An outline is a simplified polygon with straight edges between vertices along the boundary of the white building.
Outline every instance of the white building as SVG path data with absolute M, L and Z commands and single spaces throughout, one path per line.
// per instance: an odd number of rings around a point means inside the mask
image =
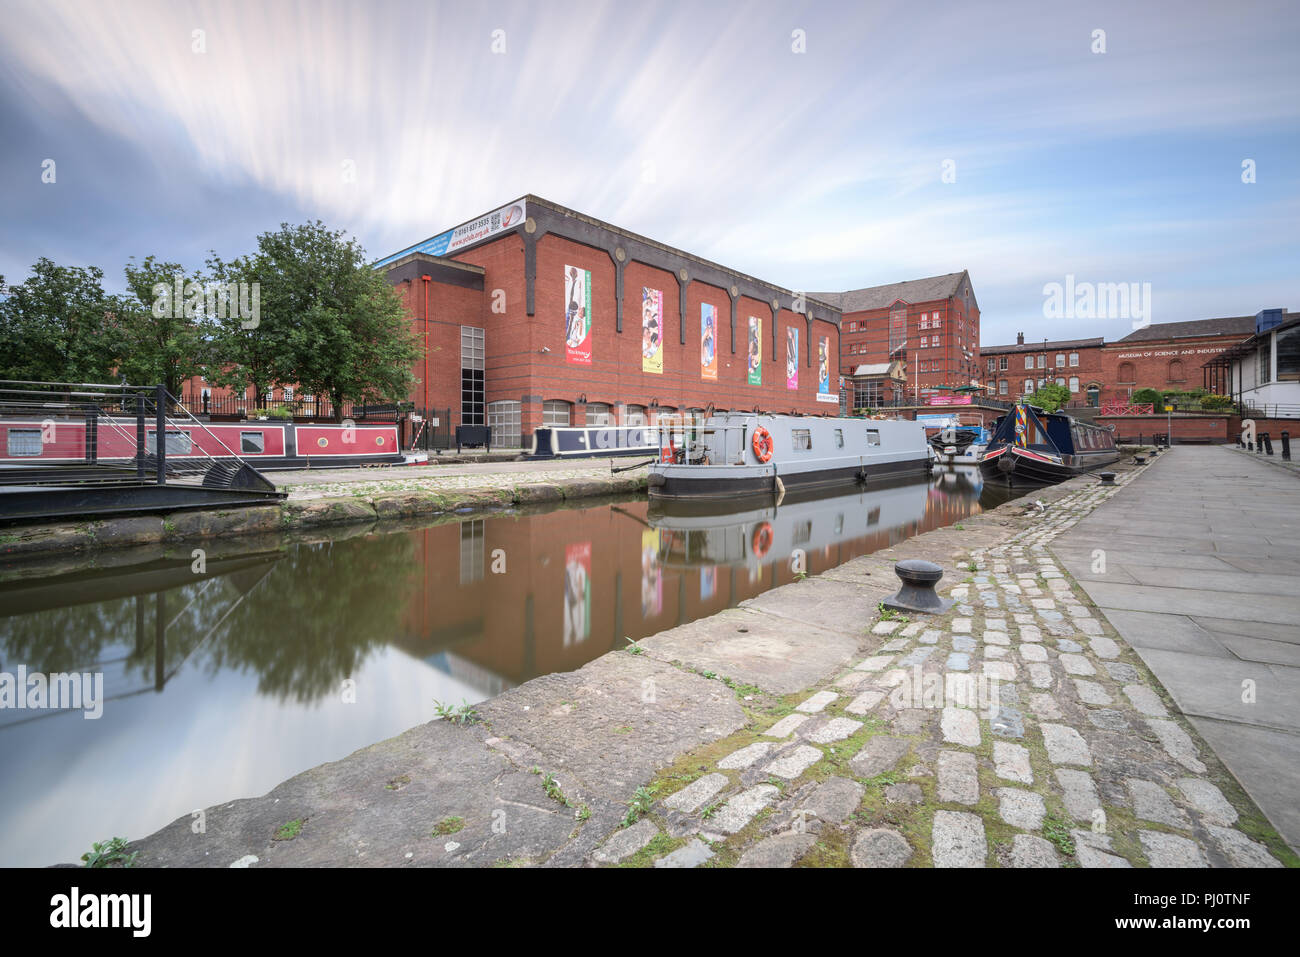
M 1222 370 L 1224 391 L 1250 414 L 1265 417 L 1300 417 L 1300 314 L 1271 309 L 1263 311 L 1256 316 L 1256 334 L 1236 345 L 1208 363 Z

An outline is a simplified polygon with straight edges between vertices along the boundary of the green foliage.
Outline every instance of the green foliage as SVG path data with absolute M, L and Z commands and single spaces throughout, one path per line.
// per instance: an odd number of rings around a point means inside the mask
M 1135 391 L 1131 394 L 1130 401 L 1134 404 L 1151 404 L 1155 406 L 1157 410 L 1162 409 L 1163 397 L 1161 392 L 1151 388 L 1144 388 Z
M 634 823 L 651 810 L 653 805 L 653 793 L 648 787 L 642 786 L 636 789 L 633 799 L 628 805 L 628 809 L 622 822 L 622 827 L 627 827 Z
M 188 283 L 200 288 L 205 277 L 196 273 L 187 277 L 181 264 L 158 261 L 152 254 L 138 264 L 130 264 L 124 268 L 129 295 L 120 300 L 120 373 L 132 384 L 164 384 L 172 395 L 179 396 L 183 381 L 204 371 L 204 356 L 208 347 L 207 317 L 201 295 L 176 301 L 173 294 L 175 282 L 180 279 L 184 294 L 189 295 Z
M 330 396 L 337 420 L 341 422 L 343 402 L 384 402 L 406 398 L 414 384 L 413 365 L 422 355 L 400 297 L 381 272 L 369 267 L 363 248 L 340 231 L 330 231 L 320 221 L 297 226 L 282 224 L 278 232 L 261 234 L 253 267 L 261 287 L 261 322 L 253 333 L 265 336 L 274 344 L 271 366 L 276 381 L 297 383 L 306 393 Z
M 301 819 L 295 819 L 281 826 L 275 834 L 273 840 L 282 841 L 292 840 L 298 836 L 301 832 L 304 821 Z
M 434 711 L 438 718 L 458 724 L 471 724 L 476 723 L 482 719 L 477 711 L 464 700 L 461 706 L 455 706 L 449 703 L 444 704 L 434 698 Z
M 1203 411 L 1225 411 L 1231 409 L 1233 405 L 1233 401 L 1230 396 L 1214 394 L 1208 394 L 1200 399 L 1200 406 Z
M 906 616 L 893 609 L 887 608 L 882 601 L 878 603 L 877 610 L 882 621 L 893 621 L 908 622 L 910 619 Z
M 1070 400 L 1071 393 L 1067 387 L 1052 383 L 1044 385 L 1026 399 L 1028 404 L 1041 408 L 1046 412 L 1055 412 Z
M 0 300 L 0 378 L 78 383 L 114 381 L 119 336 L 117 303 L 102 290 L 102 270 L 96 267 L 62 267 L 43 257 L 32 266 L 31 276 L 22 283 L 3 290 Z
M 450 816 L 445 818 L 441 821 L 432 829 L 431 836 L 446 836 L 458 832 L 464 828 L 465 824 L 464 819 L 458 816 Z
M 139 855 L 139 852 L 126 853 L 127 841 L 119 837 L 115 837 L 105 842 L 97 842 L 92 844 L 92 850 L 81 856 L 84 866 L 93 868 L 122 867 L 133 867 Z
M 1054 844 L 1061 853 L 1068 857 L 1074 856 L 1076 851 L 1075 843 L 1070 833 L 1070 828 L 1068 822 L 1064 821 L 1053 815 L 1048 815 L 1043 821 L 1043 833 L 1047 840 Z
M 635 641 L 625 636 L 624 640 L 628 642 L 628 647 L 624 649 L 624 650 L 633 655 L 640 655 L 644 653 L 644 649 Z

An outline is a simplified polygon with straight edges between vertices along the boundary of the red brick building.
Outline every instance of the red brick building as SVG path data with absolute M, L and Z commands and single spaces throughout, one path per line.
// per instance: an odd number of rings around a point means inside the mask
M 1044 381 L 1063 385 L 1071 390 L 1070 405 L 1095 407 L 1117 400 L 1124 400 L 1142 388 L 1188 391 L 1208 386 L 1202 367 L 1216 356 L 1254 333 L 1254 316 L 1151 324 L 1109 344 L 1101 337 L 1087 339 L 1027 341 L 1022 332 L 1014 345 L 983 346 L 982 382 L 988 395 L 1010 401 L 1036 390 Z
M 981 383 L 990 396 L 1006 401 L 1013 401 L 1023 395 L 1032 394 L 1043 384 L 1056 383 L 1071 390 L 1071 404 L 1098 405 L 1105 392 L 1106 380 L 1103 352 L 1104 341 L 1101 337 L 1086 339 L 1026 342 L 1024 333 L 1019 333 L 1015 345 L 986 346 L 980 350 L 983 364 Z
M 838 308 L 842 316 L 840 370 L 850 390 L 855 383 L 874 391 L 875 385 L 856 375 L 858 368 L 903 360 L 910 392 L 925 397 L 948 390 L 978 384 L 980 356 L 979 339 L 979 309 L 967 270 L 956 273 L 838 293 L 813 293 L 809 295 Z M 853 407 L 874 406 L 869 393 L 853 403 Z
M 404 299 L 426 350 L 411 400 L 421 409 L 451 408 L 454 423 L 492 425 L 494 445 L 525 445 L 537 426 L 630 423 L 706 408 L 837 414 L 840 311 L 822 300 L 781 288 L 530 195 L 378 262 Z

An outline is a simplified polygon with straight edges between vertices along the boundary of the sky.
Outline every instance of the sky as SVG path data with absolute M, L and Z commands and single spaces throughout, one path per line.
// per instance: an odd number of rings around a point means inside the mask
M 981 344 L 1101 335 L 1114 340 L 1133 330 L 1129 318 L 1049 318 L 1044 287 L 1051 283 L 1148 283 L 1153 323 L 1300 308 L 1300 4 L 1293 2 L 996 3 L 486 2 L 76 2 L 7 0 L 0 38 L 0 276 L 19 283 L 38 258 L 103 268 L 110 291 L 122 289 L 122 266 L 151 254 L 197 268 L 212 248 L 227 259 L 252 250 L 258 233 L 313 219 L 350 232 L 377 260 L 528 192 L 792 290 L 845 290 L 969 269 L 982 314 Z

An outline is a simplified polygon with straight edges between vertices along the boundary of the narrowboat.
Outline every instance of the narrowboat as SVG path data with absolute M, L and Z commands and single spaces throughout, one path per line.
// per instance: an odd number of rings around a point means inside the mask
M 548 459 L 582 458 L 633 455 L 656 455 L 657 446 L 653 428 L 645 425 L 625 425 L 618 426 L 556 427 L 546 426 L 537 428 L 533 434 L 531 450 L 527 454 L 527 458 Z
M 1050 413 L 1033 406 L 1018 403 L 1013 410 L 995 420 L 990 441 L 979 461 L 979 466 L 986 480 L 1010 484 L 1053 484 L 1116 461 L 1120 455 L 1111 429 L 1076 420 L 1062 413 Z
M 165 453 L 168 461 L 241 459 L 259 470 L 290 469 L 405 463 L 408 459 L 400 451 L 397 425 L 275 423 L 257 420 L 229 424 L 171 420 L 166 425 Z M 109 416 L 18 418 L 0 420 L 0 464 L 9 468 L 87 464 L 126 465 L 135 462 L 137 447 L 137 419 Z M 151 417 L 145 432 L 146 453 L 152 455 L 157 446 L 157 429 Z
M 932 465 L 932 455 L 921 424 L 909 421 L 728 412 L 658 430 L 658 461 L 651 465 L 647 481 L 650 499 L 727 500 L 748 496 L 785 495 L 787 491 L 828 490 L 889 477 L 926 476 Z

